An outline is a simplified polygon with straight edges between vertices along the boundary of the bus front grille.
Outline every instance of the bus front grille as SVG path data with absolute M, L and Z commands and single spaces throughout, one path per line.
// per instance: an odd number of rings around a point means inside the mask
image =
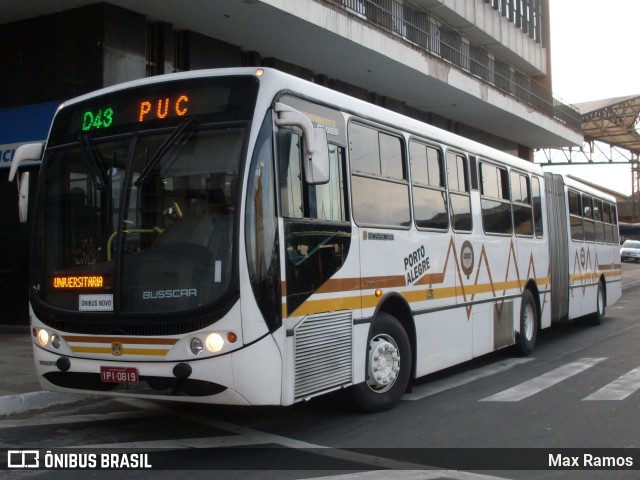
M 302 320 L 294 329 L 295 367 L 295 383 L 294 394 L 296 400 L 309 397 L 319 393 L 338 388 L 350 384 L 352 380 L 353 353 L 352 349 L 353 328 L 352 315 L 351 311 L 343 311 L 311 315 Z

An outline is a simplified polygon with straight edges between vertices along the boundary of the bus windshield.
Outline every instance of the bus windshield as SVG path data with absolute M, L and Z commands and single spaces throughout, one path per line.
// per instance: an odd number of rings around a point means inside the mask
M 33 293 L 39 300 L 56 309 L 79 312 L 154 313 L 178 312 L 214 304 L 228 294 L 233 282 L 234 219 L 238 174 L 245 145 L 248 123 L 232 118 L 228 121 L 203 122 L 201 117 L 186 115 L 166 127 L 124 133 L 123 127 L 116 135 L 79 134 L 76 141 L 50 146 L 44 158 L 35 217 L 35 235 Z

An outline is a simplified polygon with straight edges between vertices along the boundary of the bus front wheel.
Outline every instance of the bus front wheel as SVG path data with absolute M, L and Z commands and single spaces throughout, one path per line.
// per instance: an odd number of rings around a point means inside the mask
M 386 313 L 380 313 L 376 317 L 370 330 L 366 362 L 366 379 L 363 383 L 356 385 L 351 388 L 352 397 L 357 408 L 366 412 L 378 412 L 392 408 L 399 402 L 409 383 L 412 360 L 412 352 L 406 331 L 396 318 Z

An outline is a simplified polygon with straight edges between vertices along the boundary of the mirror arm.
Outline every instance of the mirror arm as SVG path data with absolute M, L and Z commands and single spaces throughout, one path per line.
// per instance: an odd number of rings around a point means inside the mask
M 306 151 L 312 156 L 315 152 L 315 147 L 313 125 L 311 121 L 302 113 L 282 103 L 277 102 L 275 105 L 276 119 L 275 121 L 277 126 L 294 126 L 300 128 L 303 132 L 303 137 L 305 144 Z
M 32 143 L 21 145 L 15 152 L 12 160 L 8 179 L 10 183 L 15 178 L 19 165 L 27 161 L 39 161 L 41 157 L 44 144 L 44 142 L 38 142 L 36 143 Z M 20 190 L 20 179 L 18 176 L 17 183 L 18 190 Z

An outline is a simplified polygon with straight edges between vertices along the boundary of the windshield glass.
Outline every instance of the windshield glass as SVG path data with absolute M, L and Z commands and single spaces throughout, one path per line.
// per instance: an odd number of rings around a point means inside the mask
M 180 124 L 173 128 L 117 139 L 81 140 L 74 144 L 50 150 L 45 160 L 36 219 L 36 247 L 34 251 L 34 288 L 36 295 L 51 306 L 72 311 L 154 312 L 159 313 L 187 310 L 215 302 L 228 290 L 232 276 L 231 271 L 235 191 L 246 130 L 245 126 L 207 127 Z
M 629 241 L 625 241 L 622 247 L 625 248 L 636 249 L 640 249 L 640 241 L 631 241 L 627 240 Z

